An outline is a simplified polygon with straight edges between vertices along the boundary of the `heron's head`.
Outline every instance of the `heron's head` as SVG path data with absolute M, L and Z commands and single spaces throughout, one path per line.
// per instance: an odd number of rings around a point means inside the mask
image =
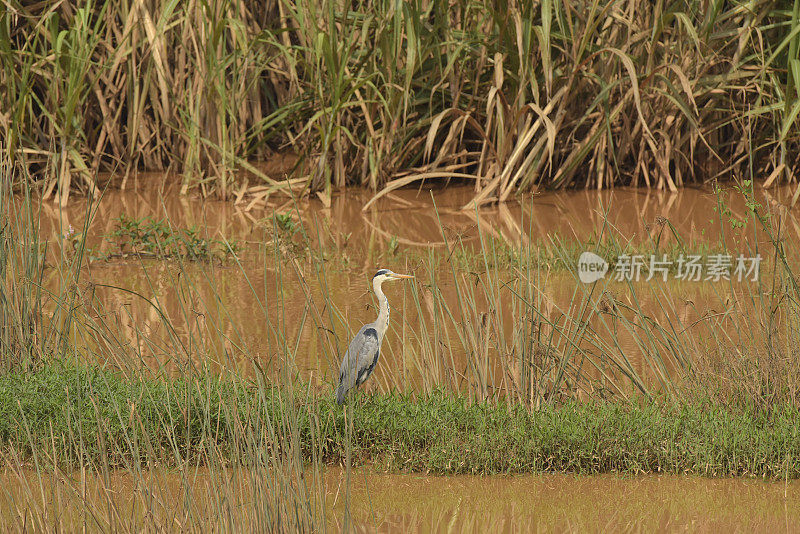
M 413 278 L 415 277 L 412 275 L 407 275 L 395 273 L 388 269 L 379 269 L 373 277 L 373 284 L 380 284 L 386 281 L 390 281 Z

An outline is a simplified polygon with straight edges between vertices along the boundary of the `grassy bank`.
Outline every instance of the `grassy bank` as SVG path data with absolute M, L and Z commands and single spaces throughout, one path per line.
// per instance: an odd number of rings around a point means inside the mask
M 543 472 L 606 473 L 688 473 L 715 476 L 800 477 L 800 410 L 794 405 L 773 404 L 768 410 L 697 399 L 683 403 L 661 402 L 556 403 L 533 409 L 501 402 L 474 403 L 462 396 L 439 392 L 417 396 L 386 394 L 360 397 L 343 411 L 328 394 L 310 397 L 219 378 L 187 379 L 122 378 L 119 374 L 88 367 L 69 367 L 58 364 L 46 366 L 34 373 L 13 373 L 0 376 L 0 438 L 7 462 L 12 454 L 22 462 L 127 466 L 137 462 L 168 465 L 217 461 L 246 464 L 261 455 L 284 454 L 292 448 L 308 463 L 318 460 L 330 463 L 376 464 L 387 469 L 445 474 L 472 473 L 482 474 Z
M 94 191 L 99 171 L 171 170 L 188 187 L 225 198 L 241 194 L 263 195 L 276 190 L 322 190 L 351 183 L 377 188 L 430 180 L 464 180 L 476 182 L 479 202 L 506 199 L 516 190 L 546 187 L 637 185 L 669 189 L 719 176 L 762 176 L 781 181 L 797 175 L 800 15 L 799 2 L 671 2 L 625 1 L 457 2 L 371 0 L 359 3 L 313 0 L 124 3 L 111 0 L 28 4 L 11 0 L 0 7 L 0 92 L 6 105 L 0 117 L 0 148 L 18 168 L 32 171 L 47 195 L 58 194 L 65 203 L 70 190 Z M 253 164 L 268 157 L 274 148 L 299 154 L 299 165 L 278 169 Z M 285 169 L 293 181 L 283 182 Z

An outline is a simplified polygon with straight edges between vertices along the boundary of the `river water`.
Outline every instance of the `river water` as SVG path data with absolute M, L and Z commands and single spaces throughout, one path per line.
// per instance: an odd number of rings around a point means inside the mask
M 757 347 L 765 336 L 751 324 L 767 324 L 769 308 L 757 298 L 766 291 L 754 282 L 657 280 L 632 283 L 612 282 L 594 288 L 577 280 L 577 266 L 521 272 L 519 267 L 502 264 L 509 251 L 556 256 L 571 248 L 578 253 L 602 237 L 641 248 L 675 246 L 678 236 L 689 252 L 725 251 L 733 257 L 775 252 L 768 234 L 752 221 L 741 193 L 688 188 L 676 193 L 641 190 L 547 192 L 498 206 L 463 209 L 475 191 L 466 186 L 400 190 L 385 196 L 364 210 L 370 194 L 352 190 L 323 199 L 221 202 L 179 194 L 176 181 L 156 175 L 140 175 L 128 182 L 126 191 L 110 189 L 91 207 L 77 199 L 64 209 L 47 202 L 41 204 L 41 236 L 50 242 L 50 265 L 59 265 L 71 247 L 60 235 L 85 232 L 89 258 L 101 258 L 116 251 L 110 239 L 120 217 L 162 219 L 175 228 L 199 227 L 200 236 L 239 243 L 238 261 L 191 262 L 117 256 L 84 262 L 79 288 L 89 314 L 122 341 L 115 351 L 100 350 L 101 340 L 85 339 L 90 351 L 118 364 L 126 359 L 177 374 L 189 366 L 251 374 L 256 366 L 280 381 L 295 376 L 321 390 L 330 389 L 342 353 L 354 331 L 375 318 L 376 304 L 368 283 L 374 271 L 383 267 L 417 275 L 417 280 L 385 287 L 394 314 L 370 388 L 381 390 L 424 390 L 443 385 L 489 392 L 525 382 L 521 354 L 568 354 L 572 361 L 595 358 L 591 364 L 570 364 L 577 381 L 583 376 L 602 377 L 612 366 L 656 386 L 688 364 L 682 359 L 688 352 L 716 357 L 720 347 Z M 756 190 L 756 200 L 773 216 L 775 236 L 787 242 L 798 241 L 800 225 L 790 208 L 791 190 Z M 47 270 L 45 284 L 56 295 L 63 289 L 64 268 Z M 276 233 L 275 213 L 292 219 L 292 231 Z M 520 340 L 535 336 L 542 345 L 528 350 Z M 487 263 L 482 250 L 497 256 Z M 546 374 L 546 363 L 535 364 Z
M 350 471 L 349 478 L 341 468 L 327 467 L 318 486 L 311 482 L 313 475 L 308 472 L 307 502 L 318 503 L 301 512 L 316 529 L 337 532 L 628 532 L 796 532 L 800 527 L 800 481 L 777 482 L 743 479 L 714 479 L 685 476 L 578 476 L 557 474 L 510 476 L 430 476 L 422 474 L 383 474 L 364 467 Z M 275 485 L 267 486 L 260 473 L 212 472 L 206 469 L 188 468 L 179 472 L 157 469 L 135 475 L 125 472 L 111 472 L 101 477 L 47 473 L 38 478 L 33 471 L 0 472 L 0 522 L 10 531 L 28 530 L 79 531 L 109 531 L 218 530 L 223 527 L 262 531 L 266 522 L 276 520 L 263 512 L 275 504 L 270 493 L 279 490 Z M 293 498 L 283 495 L 282 500 L 291 503 Z
M 358 530 L 396 532 L 410 531 L 423 532 L 535 532 L 539 531 L 572 532 L 670 532 L 681 531 L 704 532 L 790 532 L 800 530 L 800 482 L 792 480 L 789 484 L 761 481 L 672 476 L 621 477 L 612 475 L 588 476 L 559 475 L 476 477 L 469 476 L 445 477 L 418 475 L 389 475 L 362 470 L 351 473 L 351 517 Z M 335 512 L 333 520 L 337 526 L 343 526 L 345 520 L 344 505 L 341 501 L 344 473 L 331 471 L 327 491 L 329 505 Z

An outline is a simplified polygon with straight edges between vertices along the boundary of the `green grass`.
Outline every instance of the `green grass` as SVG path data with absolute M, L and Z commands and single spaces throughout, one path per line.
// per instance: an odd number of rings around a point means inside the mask
M 721 404 L 699 396 L 688 402 L 580 402 L 568 400 L 534 409 L 504 402 L 472 402 L 462 396 L 440 391 L 418 396 L 392 394 L 364 395 L 351 399 L 346 411 L 336 405 L 330 395 L 296 396 L 236 380 L 207 377 L 197 379 L 129 378 L 98 368 L 52 364 L 30 373 L 7 373 L 0 376 L 0 443 L 4 451 L 14 450 L 25 462 L 36 456 L 72 465 L 105 463 L 125 466 L 138 454 L 154 463 L 171 465 L 177 460 L 202 464 L 216 454 L 228 462 L 239 463 L 259 451 L 239 452 L 238 447 L 259 445 L 265 452 L 285 447 L 288 436 L 280 430 L 292 427 L 304 462 L 345 463 L 350 456 L 354 464 L 370 463 L 394 470 L 447 474 L 472 473 L 486 474 L 556 472 L 593 473 L 688 473 L 712 476 L 800 477 L 800 409 L 795 405 L 773 404 L 768 410 L 754 409 L 746 403 Z M 258 440 L 241 439 L 244 434 Z

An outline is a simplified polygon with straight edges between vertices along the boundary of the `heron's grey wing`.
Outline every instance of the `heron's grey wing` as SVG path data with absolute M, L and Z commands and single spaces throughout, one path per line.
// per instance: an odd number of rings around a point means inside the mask
M 342 396 L 350 389 L 364 382 L 372 372 L 377 362 L 379 351 L 379 343 L 377 331 L 370 325 L 365 325 L 357 333 L 346 352 L 340 368 L 339 381 L 339 390 Z

